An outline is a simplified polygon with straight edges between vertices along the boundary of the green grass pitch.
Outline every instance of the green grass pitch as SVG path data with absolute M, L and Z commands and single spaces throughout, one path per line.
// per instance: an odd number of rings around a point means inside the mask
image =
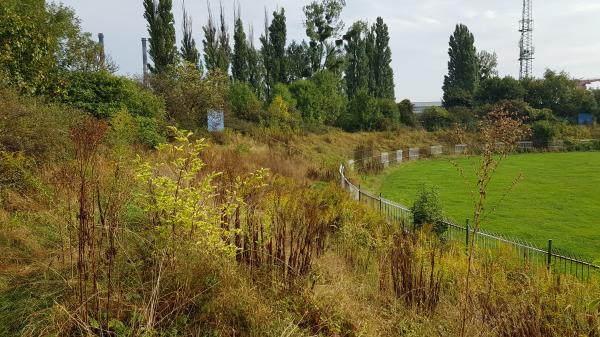
M 490 185 L 487 201 L 488 213 L 481 226 L 492 231 L 535 243 L 540 246 L 546 247 L 548 239 L 553 239 L 553 245 L 583 257 L 595 259 L 600 259 L 600 152 L 525 154 L 509 156 L 503 160 Z M 411 206 L 422 185 L 438 187 L 446 215 L 455 222 L 463 224 L 467 218 L 473 218 L 474 201 L 477 196 L 475 170 L 479 158 L 470 158 L 425 160 L 416 162 L 409 162 L 389 168 L 381 175 L 366 178 L 368 188 L 376 192 L 381 192 L 384 197 Z M 512 183 L 521 173 L 523 178 L 506 194 Z M 451 159 L 463 169 L 464 177 L 452 163 Z

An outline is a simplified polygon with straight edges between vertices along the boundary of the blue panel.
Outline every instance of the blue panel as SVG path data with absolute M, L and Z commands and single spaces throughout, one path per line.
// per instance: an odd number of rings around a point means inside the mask
M 220 132 L 224 131 L 224 111 L 209 110 L 207 115 L 208 131 L 211 132 Z
M 592 114 L 584 113 L 580 113 L 578 116 L 578 124 L 581 125 L 592 125 L 593 123 L 593 119 Z

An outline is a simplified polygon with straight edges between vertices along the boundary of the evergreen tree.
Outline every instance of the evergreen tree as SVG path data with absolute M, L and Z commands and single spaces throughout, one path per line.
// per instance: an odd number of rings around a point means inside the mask
M 372 49 L 371 54 L 370 65 L 372 73 L 372 80 L 370 88 L 371 93 L 375 98 L 395 99 L 394 86 L 394 78 L 393 71 L 391 67 L 391 49 L 389 46 L 389 33 L 387 24 L 384 23 L 382 18 L 378 17 L 376 22 L 372 28 L 371 45 Z
M 149 53 L 154 65 L 149 68 L 153 73 L 161 73 L 170 66 L 176 63 L 177 59 L 177 52 L 174 16 L 172 10 L 172 0 L 144 0 L 144 7 L 145 11 L 144 16 L 147 22 L 147 29 L 150 37 L 149 41 L 150 47 Z
M 183 38 L 181 42 L 181 57 L 186 61 L 200 67 L 200 55 L 197 49 L 195 40 L 192 36 L 192 18 L 187 12 L 185 8 L 185 3 L 181 6 L 183 6 L 183 22 L 182 26 L 183 34 Z
M 367 90 L 369 83 L 369 59 L 367 53 L 367 23 L 360 21 L 353 24 L 353 25 L 344 37 L 346 41 L 345 50 L 346 51 L 347 63 L 345 74 L 346 89 L 349 99 L 352 99 L 357 92 L 361 90 Z
M 249 80 L 249 46 L 240 15 L 240 11 L 238 10 L 235 21 L 234 34 L 234 48 L 232 58 L 232 76 L 235 81 L 248 82 Z
M 203 43 L 204 51 L 204 60 L 205 66 L 208 71 L 211 71 L 218 67 L 218 49 L 217 30 L 213 19 L 212 12 L 209 4 L 208 11 L 208 20 L 207 25 L 203 27 L 204 37 Z
M 453 34 L 450 38 L 448 54 L 449 54 L 448 73 L 445 77 L 443 86 L 444 94 L 443 98 L 445 107 L 461 106 L 471 107 L 474 93 L 477 85 L 479 65 L 476 49 L 474 45 L 474 37 L 466 25 L 458 24 Z

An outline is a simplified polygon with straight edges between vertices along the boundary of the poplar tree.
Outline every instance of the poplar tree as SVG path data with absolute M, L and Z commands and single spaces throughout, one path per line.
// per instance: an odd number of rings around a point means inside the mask
M 261 51 L 266 72 L 266 83 L 269 89 L 273 87 L 277 83 L 287 83 L 288 81 L 286 62 L 286 46 L 287 32 L 285 10 L 273 11 L 273 18 L 269 26 L 268 21 L 265 17 L 265 33 L 260 38 L 262 45 Z
M 391 50 L 389 46 L 389 39 L 390 41 L 388 26 L 384 22 L 382 18 L 378 17 L 375 24 L 373 25 L 370 40 L 371 45 L 370 66 L 372 76 L 370 86 L 370 94 L 377 98 L 390 99 L 395 99 L 394 86 L 394 79 L 393 70 L 391 66 L 392 57 Z
M 183 34 L 183 38 L 181 42 L 181 51 L 180 49 L 181 56 L 184 60 L 199 67 L 200 67 L 200 55 L 198 50 L 196 46 L 196 42 L 192 35 L 192 18 L 187 12 L 185 8 L 185 3 L 183 3 L 183 22 L 182 26 Z
M 449 55 L 448 70 L 448 75 L 445 76 L 443 88 L 444 94 L 443 99 L 445 107 L 461 106 L 472 107 L 473 96 L 478 83 L 479 62 L 474 44 L 474 37 L 466 25 L 458 24 L 452 36 L 450 37 L 448 55 Z
M 347 64 L 345 74 L 345 79 L 348 97 L 351 99 L 361 90 L 368 90 L 369 80 L 369 59 L 367 53 L 367 42 L 366 38 L 367 32 L 367 24 L 362 21 L 358 21 L 352 26 L 344 37 L 345 42 L 346 40 L 345 48 L 347 60 Z
M 202 28 L 204 33 L 203 47 L 204 51 L 204 60 L 205 66 L 208 71 L 211 71 L 218 67 L 218 48 L 217 31 L 212 14 L 212 12 L 209 3 L 208 8 L 208 21 L 206 25 Z
M 234 46 L 232 60 L 232 76 L 235 81 L 248 82 L 249 80 L 249 46 L 240 15 L 240 12 L 238 8 L 235 21 L 234 34 Z
M 150 47 L 149 54 L 154 65 L 149 67 L 153 73 L 160 73 L 164 71 L 170 66 L 176 63 L 178 54 L 176 44 L 176 40 L 174 16 L 172 10 L 172 0 L 144 0 L 144 17 L 147 22 L 147 29 L 150 37 L 149 42 Z
M 226 73 L 228 73 L 229 68 L 231 60 L 231 48 L 229 42 L 229 35 L 224 13 L 223 7 L 221 4 L 220 11 L 220 27 L 218 35 L 217 62 L 217 67 Z
M 252 26 L 249 30 L 248 49 L 248 57 L 247 61 L 248 67 L 248 80 L 249 84 L 253 87 L 254 91 L 258 98 L 264 101 L 266 99 L 265 76 L 265 71 L 260 51 L 255 48 L 254 41 L 254 31 Z
M 209 4 L 208 9 L 209 18 L 207 23 L 203 28 L 205 37 L 203 41 L 205 65 L 207 70 L 211 71 L 217 69 L 221 69 L 223 72 L 228 73 L 231 56 L 231 48 L 229 44 L 229 38 L 228 29 L 225 20 L 224 12 L 222 4 L 220 8 L 220 25 L 218 29 L 215 24 Z

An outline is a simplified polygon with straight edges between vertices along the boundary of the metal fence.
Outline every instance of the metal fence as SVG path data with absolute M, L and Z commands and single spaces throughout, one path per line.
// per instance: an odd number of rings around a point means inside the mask
M 534 267 L 544 267 L 551 272 L 573 275 L 582 280 L 589 280 L 594 271 L 599 271 L 600 267 L 585 259 L 562 251 L 552 246 L 552 240 L 548 240 L 548 246 L 543 248 L 528 242 L 485 230 L 480 229 L 476 232 L 474 228 L 468 226 L 468 222 L 463 226 L 448 220 L 444 222 L 448 229 L 443 236 L 448 240 L 457 241 L 463 240 L 466 250 L 469 245 L 470 240 L 474 240 L 475 246 L 491 252 L 495 250 L 507 249 L 512 250 L 514 254 L 519 260 L 518 262 Z M 339 170 L 342 188 L 349 192 L 352 198 L 378 210 L 389 221 L 399 221 L 405 230 L 411 230 L 412 217 L 411 210 L 403 205 L 366 191 L 352 184 L 345 174 L 345 166 L 341 164 Z

